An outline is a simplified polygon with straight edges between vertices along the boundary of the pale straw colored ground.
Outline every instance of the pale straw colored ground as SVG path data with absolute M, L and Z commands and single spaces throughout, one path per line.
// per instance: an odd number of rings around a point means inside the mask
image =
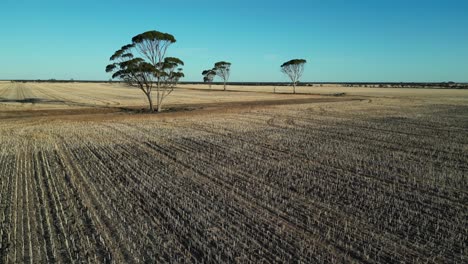
M 379 97 L 391 98 L 422 99 L 426 100 L 441 99 L 447 102 L 458 103 L 465 103 L 468 99 L 468 90 L 421 89 L 413 88 L 353 88 L 331 85 L 308 87 L 298 87 L 296 95 L 290 94 L 293 87 L 281 86 L 227 86 L 227 92 L 222 91 L 222 85 L 213 85 L 211 89 L 206 85 L 179 85 L 177 89 L 170 95 L 164 103 L 168 106 L 192 104 L 199 104 L 233 102 L 246 102 L 272 100 L 309 98 L 313 96 L 326 96 L 335 94 L 344 93 L 348 96 L 356 96 L 364 98 Z M 143 94 L 140 90 L 119 84 L 95 83 L 20 83 L 0 82 L 0 111 L 19 110 L 54 109 L 128 107 L 146 107 L 147 102 Z M 277 94 L 272 93 L 275 89 Z

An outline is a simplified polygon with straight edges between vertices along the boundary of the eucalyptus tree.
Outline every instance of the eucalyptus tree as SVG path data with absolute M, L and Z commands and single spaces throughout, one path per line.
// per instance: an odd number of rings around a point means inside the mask
M 223 80 L 224 84 L 224 91 L 226 91 L 226 83 L 228 80 L 230 76 L 230 71 L 231 63 L 223 61 L 222 61 L 215 63 L 213 70 L 216 74 L 218 76 Z
M 113 63 L 106 67 L 106 72 L 113 73 L 112 78 L 121 80 L 133 87 L 137 87 L 144 92 L 148 101 L 150 111 L 154 111 L 153 100 L 153 89 L 156 93 L 156 108 L 159 113 L 162 109 L 162 105 L 164 100 L 174 89 L 177 83 L 184 75 L 180 66 L 184 65 L 183 61 L 174 57 L 166 57 L 166 53 L 169 46 L 177 41 L 173 35 L 156 31 L 147 31 L 132 38 L 132 43 L 124 46 L 113 54 L 110 59 Z M 135 52 L 139 57 L 134 56 Z
M 293 92 L 295 95 L 296 91 L 296 85 L 303 73 L 304 69 L 304 67 L 307 61 L 304 59 L 293 59 L 282 64 L 281 67 L 281 71 L 285 74 L 291 79 L 293 87 Z
M 216 72 L 215 71 L 211 69 L 212 70 L 204 70 L 202 73 L 204 82 L 209 84 L 209 88 L 211 89 L 211 83 L 212 83 L 215 76 L 216 76 Z

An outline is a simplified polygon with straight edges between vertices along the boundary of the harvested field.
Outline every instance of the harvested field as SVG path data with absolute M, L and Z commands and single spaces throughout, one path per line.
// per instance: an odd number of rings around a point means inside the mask
M 43 110 L 97 108 L 125 108 L 146 107 L 146 99 L 140 90 L 136 88 L 132 88 L 119 84 L 95 83 L 18 83 L 0 82 L 0 111 L 31 110 Z M 310 98 L 315 95 L 310 94 L 297 95 L 293 97 L 287 97 L 283 94 L 272 94 L 269 89 L 260 94 L 256 93 L 254 89 L 245 89 L 239 86 L 234 86 L 229 92 L 224 92 L 217 89 L 210 90 L 202 86 L 185 86 L 183 85 L 174 91 L 173 95 L 168 97 L 167 104 L 173 106 L 191 104 L 204 104 L 260 101 Z
M 130 114 L 120 111 L 121 107 L 144 107 L 145 101 L 138 91 L 106 84 L 38 84 L 0 83 L 0 263 L 144 263 L 167 262 L 186 263 L 259 262 L 284 263 L 337 263 L 352 262 L 375 263 L 406 262 L 463 263 L 468 260 L 468 98 L 468 91 L 443 91 L 423 90 L 386 93 L 378 89 L 347 92 L 347 96 L 294 95 L 241 92 L 206 91 L 203 87 L 187 87 L 177 90 L 168 102 L 168 107 L 197 106 L 193 110 L 151 115 L 145 114 Z M 310 94 L 325 94 L 324 90 L 310 90 Z M 34 104 L 26 99 L 37 98 Z

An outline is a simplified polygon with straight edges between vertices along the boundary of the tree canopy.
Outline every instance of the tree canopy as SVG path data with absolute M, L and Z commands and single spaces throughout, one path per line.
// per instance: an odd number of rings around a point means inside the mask
M 286 62 L 281 65 L 281 71 L 285 74 L 291 79 L 293 87 L 293 93 L 296 93 L 296 85 L 302 75 L 304 70 L 304 65 L 308 62 L 304 59 L 293 59 Z
M 228 80 L 230 76 L 230 72 L 231 62 L 221 61 L 220 62 L 216 62 L 213 69 L 212 69 L 215 73 L 218 76 L 223 80 L 224 84 L 224 90 L 226 90 L 226 83 Z
M 304 59 L 293 59 L 289 61 L 288 61 L 284 63 L 283 63 L 281 67 L 286 67 L 294 65 L 298 65 L 305 64 L 307 61 Z
M 112 73 L 112 78 L 119 79 L 125 81 L 128 85 L 137 87 L 144 92 L 148 100 L 150 110 L 153 111 L 153 103 L 152 94 L 153 88 L 156 88 L 157 110 L 161 111 L 162 104 L 165 97 L 171 93 L 178 82 L 180 78 L 184 77 L 181 66 L 185 63 L 177 57 L 166 57 L 166 53 L 169 46 L 176 42 L 175 37 L 170 34 L 157 31 L 147 31 L 132 38 L 132 43 L 123 46 L 112 55 L 110 59 L 113 63 L 106 66 L 106 72 Z M 133 53 L 135 50 L 140 57 L 135 57 Z
M 163 61 L 165 57 L 168 47 L 172 44 L 176 42 L 176 40 L 173 35 L 153 30 L 154 31 L 148 31 L 137 35 L 132 38 L 132 45 L 138 50 L 140 54 L 151 62 L 155 66 Z
M 160 41 L 165 40 L 175 44 L 176 40 L 174 36 L 170 34 L 152 30 L 153 31 L 148 31 L 137 35 L 132 38 L 132 42 L 135 43 L 141 43 L 147 41 Z
M 211 89 L 211 83 L 212 83 L 215 76 L 216 76 L 216 72 L 212 69 L 208 70 L 204 70 L 202 73 L 203 77 L 203 80 L 204 82 L 209 84 L 209 85 Z

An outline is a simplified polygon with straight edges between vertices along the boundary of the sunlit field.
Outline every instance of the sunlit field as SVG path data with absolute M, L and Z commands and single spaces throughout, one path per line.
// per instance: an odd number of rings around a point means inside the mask
M 138 112 L 147 107 L 144 95 L 136 89 L 117 84 L 73 83 L 0 83 L 0 263 L 154 263 L 163 262 L 186 263 L 259 263 L 347 263 L 352 262 L 463 263 L 467 261 L 468 189 L 468 90 L 351 88 L 338 86 L 298 87 L 297 94 L 290 94 L 291 87 L 228 86 L 228 92 L 221 91 L 222 86 L 180 85 L 165 103 L 166 112 L 151 114 Z

